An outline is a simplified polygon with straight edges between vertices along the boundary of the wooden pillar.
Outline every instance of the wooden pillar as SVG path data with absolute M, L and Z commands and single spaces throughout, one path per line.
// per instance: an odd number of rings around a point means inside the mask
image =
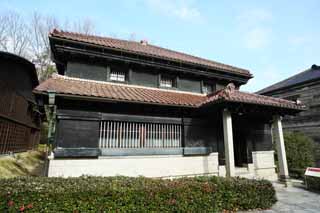
M 281 116 L 274 116 L 273 125 L 273 132 L 276 145 L 276 147 L 278 158 L 279 167 L 280 179 L 285 180 L 289 177 L 288 168 L 287 164 L 285 147 L 283 133 L 281 118 Z
M 234 154 L 233 139 L 232 120 L 231 112 L 226 109 L 224 109 L 222 114 L 223 118 L 223 122 L 224 142 L 225 153 L 226 171 L 226 176 L 229 177 L 235 176 L 235 171 Z

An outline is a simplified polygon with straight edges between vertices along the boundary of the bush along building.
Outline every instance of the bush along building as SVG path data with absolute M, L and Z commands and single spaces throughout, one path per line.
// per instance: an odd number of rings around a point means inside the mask
M 283 122 L 283 126 L 285 130 L 301 132 L 310 137 L 318 144 L 320 145 L 320 67 L 314 64 L 308 69 L 284 80 L 274 84 L 257 92 L 259 94 L 276 97 L 298 102 L 302 102 L 306 107 L 307 110 L 301 112 L 295 116 L 285 116 Z M 320 156 L 316 156 L 317 158 L 317 165 L 320 166 Z
M 276 145 L 278 152 L 280 174 L 284 179 L 288 175 L 281 122 L 281 116 L 288 114 L 292 115 L 303 110 L 303 106 L 291 101 L 247 93 L 239 91 L 240 86 L 246 83 L 252 76 L 248 70 L 242 69 L 151 45 L 146 41 L 136 42 L 60 31 L 55 29 L 49 36 L 53 58 L 59 73 L 39 85 L 34 91 L 50 107 L 54 120 L 51 126 L 54 148 L 49 167 L 49 176 L 79 176 L 84 174 L 108 176 L 116 175 L 157 177 L 203 175 L 258 177 L 276 180 L 274 155 L 271 132 L 272 125 Z
M 12 153 L 21 152 L 36 148 L 40 139 L 40 129 L 41 115 L 35 97 L 31 91 L 39 84 L 34 64 L 19 56 L 6 52 L 0 51 L 0 155 L 4 155 Z

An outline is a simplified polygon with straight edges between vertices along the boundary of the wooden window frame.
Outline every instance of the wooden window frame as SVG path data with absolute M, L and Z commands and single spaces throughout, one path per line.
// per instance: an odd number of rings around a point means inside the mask
M 130 70 L 118 70 L 112 67 L 108 66 L 107 69 L 107 81 L 118 83 L 127 83 L 129 82 L 129 78 Z M 120 79 L 119 77 L 122 73 L 124 75 L 123 78 L 124 79 Z M 116 78 L 113 78 L 112 75 L 115 75 L 113 74 L 117 75 Z
M 201 92 L 204 94 L 210 94 L 214 92 L 215 92 L 215 84 L 213 83 L 208 82 L 204 81 L 202 81 L 201 84 Z M 206 91 L 205 92 L 205 88 L 208 86 L 211 87 L 211 91 L 210 92 Z
M 159 77 L 159 88 L 170 89 L 177 89 L 177 77 L 175 76 L 170 75 L 166 75 L 160 74 Z M 162 84 L 162 82 L 165 77 L 168 81 L 169 78 L 172 82 L 171 86 L 167 86 Z

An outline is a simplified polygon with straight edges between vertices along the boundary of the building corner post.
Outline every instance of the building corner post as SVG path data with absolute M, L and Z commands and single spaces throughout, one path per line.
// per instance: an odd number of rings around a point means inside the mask
M 275 139 L 277 153 L 279 166 L 279 170 L 280 180 L 284 181 L 285 183 L 289 176 L 289 175 L 287 163 L 285 146 L 283 132 L 282 125 L 282 121 L 281 123 L 282 117 L 278 115 L 273 117 L 273 127 L 274 141 Z
M 234 156 L 233 137 L 232 122 L 232 118 L 230 110 L 224 109 L 222 113 L 223 121 L 224 144 L 225 152 L 226 172 L 226 176 L 229 177 L 235 176 L 235 169 Z

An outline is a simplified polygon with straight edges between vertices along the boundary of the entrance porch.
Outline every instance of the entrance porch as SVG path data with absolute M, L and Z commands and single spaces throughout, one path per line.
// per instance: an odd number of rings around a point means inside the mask
M 224 142 L 226 175 L 228 177 L 236 176 L 262 178 L 273 180 L 277 180 L 276 169 L 274 158 L 274 152 L 273 147 L 275 147 L 278 154 L 278 159 L 279 177 L 284 180 L 288 178 L 288 171 L 285 150 L 281 121 L 281 116 L 277 115 L 273 115 L 270 120 L 270 115 L 262 115 L 253 111 L 247 115 L 240 113 L 231 113 L 228 109 L 224 109 L 222 113 L 223 119 Z

